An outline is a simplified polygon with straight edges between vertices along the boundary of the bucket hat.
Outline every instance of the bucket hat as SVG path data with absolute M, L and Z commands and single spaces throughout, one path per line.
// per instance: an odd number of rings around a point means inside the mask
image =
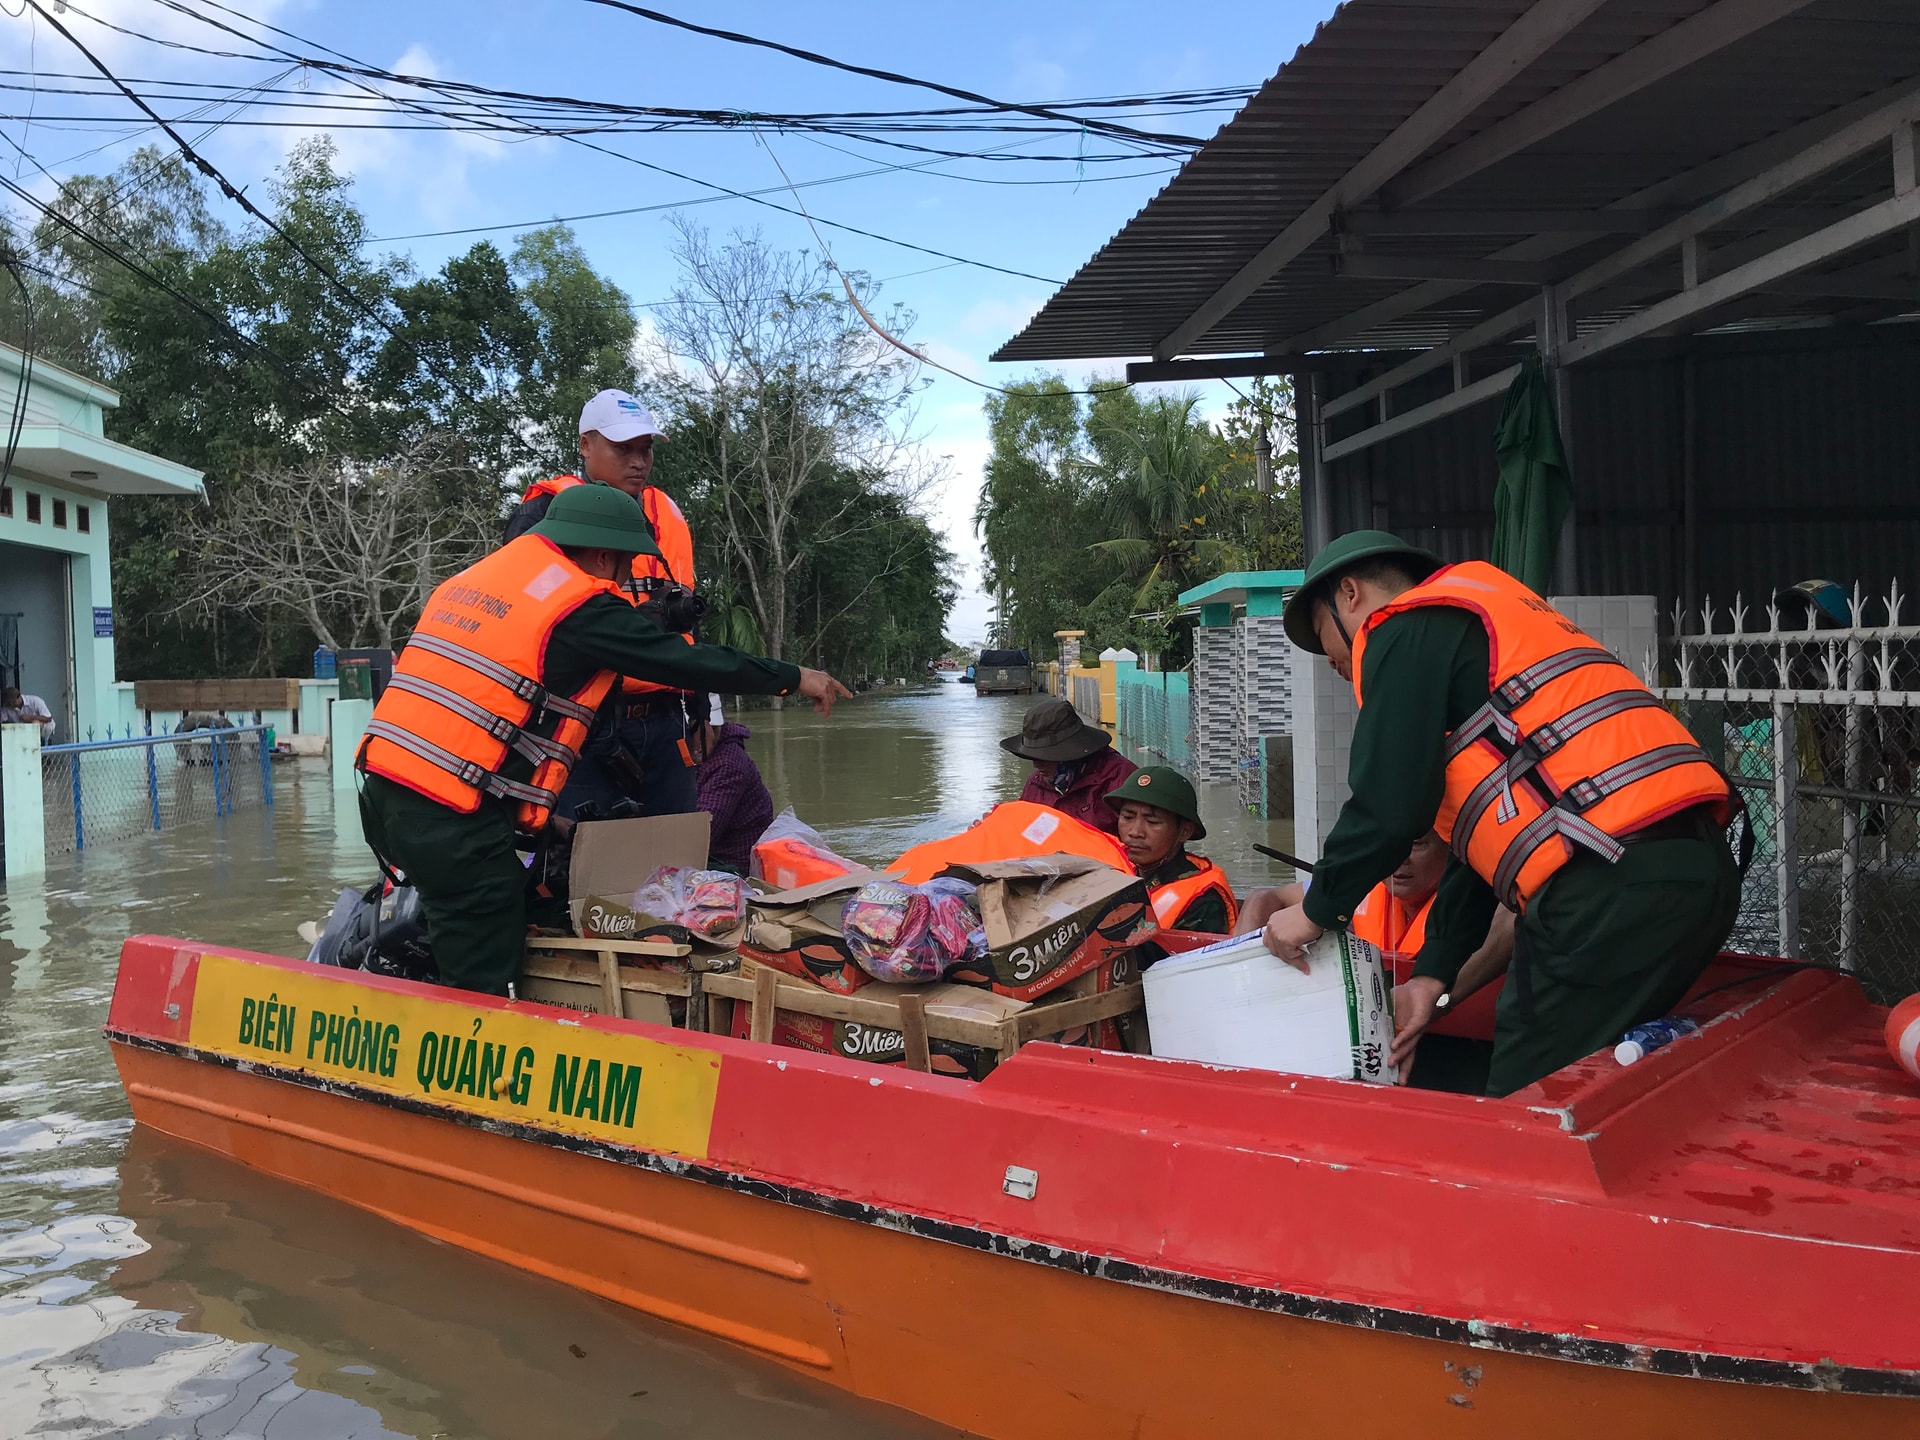
M 1156 765 L 1139 769 L 1103 798 L 1116 813 L 1124 803 L 1133 802 L 1158 808 L 1191 822 L 1195 827 L 1192 839 L 1205 839 L 1206 829 L 1200 818 L 1195 791 L 1187 777 L 1173 767 Z
M 1341 536 L 1330 543 L 1310 562 L 1299 589 L 1288 599 L 1284 612 L 1284 627 L 1291 642 L 1310 653 L 1325 654 L 1312 623 L 1312 608 L 1330 578 L 1357 561 L 1390 557 L 1401 561 L 1416 581 L 1424 580 L 1443 566 L 1441 561 L 1429 552 L 1382 530 L 1361 530 Z
M 543 519 L 527 532 L 543 536 L 558 545 L 611 550 L 619 554 L 657 556 L 661 555 L 639 503 L 620 490 L 602 484 L 581 484 L 562 490 L 553 498 Z
M 1106 731 L 1083 721 L 1070 702 L 1063 699 L 1050 699 L 1032 706 L 1024 715 L 1020 734 L 1005 738 L 1000 742 L 1003 748 L 1026 759 L 1043 762 L 1062 762 L 1082 759 L 1110 746 L 1113 740 Z

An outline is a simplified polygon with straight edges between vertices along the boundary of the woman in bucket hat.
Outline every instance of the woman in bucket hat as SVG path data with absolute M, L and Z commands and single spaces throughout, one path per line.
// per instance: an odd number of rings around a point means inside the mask
M 1050 807 L 1109 834 L 1117 834 L 1117 816 L 1104 797 L 1137 769 L 1134 764 L 1112 748 L 1112 737 L 1098 726 L 1085 723 L 1068 700 L 1052 699 L 1037 703 L 1025 713 L 1020 733 L 1001 740 L 1002 748 L 1035 764 L 1019 798 L 1023 801 Z

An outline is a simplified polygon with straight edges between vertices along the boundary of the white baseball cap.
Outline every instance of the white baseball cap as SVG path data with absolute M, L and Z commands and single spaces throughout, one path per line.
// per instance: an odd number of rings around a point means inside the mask
M 597 432 L 609 441 L 621 443 L 643 435 L 665 436 L 651 411 L 631 394 L 617 389 L 607 389 L 596 394 L 583 407 L 579 420 L 579 434 Z

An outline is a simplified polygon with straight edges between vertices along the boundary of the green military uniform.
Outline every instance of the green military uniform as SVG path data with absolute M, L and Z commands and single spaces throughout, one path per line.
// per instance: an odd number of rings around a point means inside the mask
M 1725 942 L 1737 912 L 1741 880 L 1723 832 L 1697 810 L 1634 836 L 1615 865 L 1582 849 L 1533 896 L 1518 926 L 1516 944 L 1527 960 L 1532 1015 L 1525 1015 L 1520 986 L 1510 980 L 1498 1002 L 1494 1056 L 1486 1093 L 1502 1096 L 1618 1040 L 1630 1026 L 1669 1012 Z M 1394 870 L 1435 822 L 1443 793 L 1446 736 L 1489 700 L 1489 640 L 1480 619 L 1461 608 L 1427 607 L 1391 615 L 1368 634 L 1364 656 L 1366 702 L 1354 726 L 1348 779 L 1351 792 L 1327 841 L 1302 908 L 1323 929 L 1345 928 L 1367 893 Z M 1466 960 L 1483 943 L 1498 900 L 1489 884 L 1452 856 L 1435 895 L 1413 974 L 1452 983 Z
M 406 786 L 375 774 L 363 774 L 360 808 L 367 843 L 417 887 L 442 980 L 461 988 L 501 994 L 521 970 L 529 909 L 528 869 L 517 852 L 529 842 L 517 834 L 506 801 L 485 795 L 474 813 L 462 814 Z M 798 688 L 799 667 L 722 647 L 688 644 L 683 636 L 663 631 L 639 609 L 613 593 L 593 596 L 554 627 L 539 680 L 554 695 L 575 695 L 599 669 L 692 691 L 746 694 L 787 694 Z M 511 748 L 497 770 L 507 780 L 527 782 L 534 767 Z M 639 514 L 631 499 L 605 486 L 563 491 L 539 528 L 543 532 L 565 497 L 588 491 L 618 497 Z M 530 730 L 550 737 L 558 717 L 548 716 Z M 559 543 L 580 543 L 563 532 L 552 537 Z M 609 504 L 596 495 L 588 503 Z

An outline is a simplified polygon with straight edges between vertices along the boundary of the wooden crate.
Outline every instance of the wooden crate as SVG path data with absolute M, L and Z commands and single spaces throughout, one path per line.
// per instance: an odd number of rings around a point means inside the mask
M 522 998 L 659 1024 L 673 1024 L 669 1000 L 686 1000 L 686 1025 L 702 1029 L 708 1012 L 703 1000 L 705 984 L 719 967 L 732 968 L 733 956 L 697 956 L 689 945 L 667 942 L 530 935 L 518 991 Z M 630 962 L 639 958 L 683 961 L 685 969 L 660 969 Z
M 847 996 L 827 991 L 742 957 L 740 973 L 706 975 L 707 1030 L 718 1035 L 733 1032 L 733 1006 L 739 1002 L 751 1006 L 749 1038 L 765 1043 L 772 1040 L 777 1011 L 898 1031 L 904 1039 L 906 1067 L 923 1072 L 931 1070 L 930 1040 L 939 1039 L 983 1050 L 1002 1062 L 1013 1055 L 1022 1044 L 1144 1009 L 1144 987 L 1137 981 L 1098 993 L 1033 1003 L 999 1021 L 929 1014 L 922 991 L 902 987 L 891 994 L 873 985 Z

